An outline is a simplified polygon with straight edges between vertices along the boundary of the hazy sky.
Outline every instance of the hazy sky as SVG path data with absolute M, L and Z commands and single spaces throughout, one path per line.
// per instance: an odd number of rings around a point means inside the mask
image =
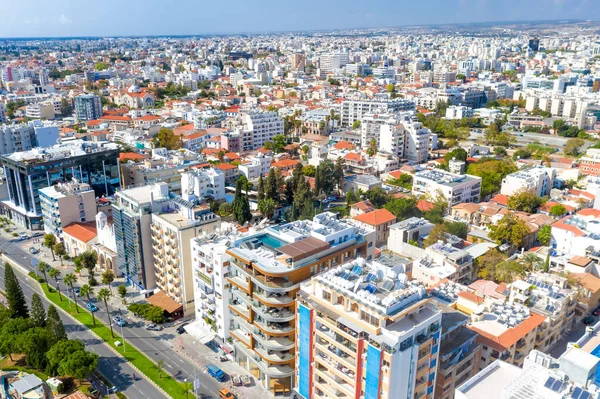
M 600 20 L 600 0 L 428 0 L 424 1 L 406 0 L 306 0 L 302 1 L 274 0 L 113 0 L 92 1 L 72 0 L 0 0 L 0 37 L 116 35 L 145 35 L 253 32 L 395 26 L 418 24 L 555 19 L 583 19 Z

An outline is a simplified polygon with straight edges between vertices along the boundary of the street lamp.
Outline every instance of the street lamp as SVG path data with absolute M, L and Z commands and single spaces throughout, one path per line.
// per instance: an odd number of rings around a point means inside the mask
M 120 323 L 119 324 L 121 329 L 122 341 L 124 352 L 126 352 L 125 342 L 124 340 L 123 325 L 124 323 L 122 322 Z

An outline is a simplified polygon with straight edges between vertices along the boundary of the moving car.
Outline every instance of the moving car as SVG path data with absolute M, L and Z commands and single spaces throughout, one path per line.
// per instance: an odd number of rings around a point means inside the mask
M 74 293 L 78 296 L 80 296 L 80 287 L 73 287 L 73 289 Z
M 121 327 L 126 325 L 127 323 L 126 321 L 119 316 L 115 316 L 114 318 L 113 316 L 113 322 Z
M 92 302 L 88 302 L 86 305 L 86 308 L 92 312 L 94 312 L 98 311 L 98 307 L 94 304 Z
M 33 246 L 29 248 L 29 252 L 32 254 L 37 254 L 41 251 Z
M 150 331 L 161 331 L 163 329 L 162 326 L 155 324 L 147 324 L 145 328 Z
M 179 326 L 176 330 L 177 333 L 180 334 L 186 333 L 185 332 L 185 328 L 184 328 L 186 325 L 187 324 L 183 324 Z
M 220 388 L 219 394 L 220 398 L 225 399 L 235 399 L 235 395 L 232 393 L 226 388 L 222 388 L 221 390 Z
M 590 316 L 587 317 L 583 319 L 583 323 L 586 325 L 589 325 L 593 323 L 594 322 L 594 318 Z

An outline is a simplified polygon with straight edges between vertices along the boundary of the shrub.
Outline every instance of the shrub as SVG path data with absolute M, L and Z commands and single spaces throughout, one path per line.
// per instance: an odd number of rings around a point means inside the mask
M 36 274 L 35 272 L 31 271 L 28 273 L 29 277 L 30 277 L 34 279 L 40 283 L 40 284 L 45 282 L 44 278 Z
M 117 392 L 116 395 L 119 399 L 127 399 L 125 395 L 121 392 Z
M 12 235 L 14 237 L 18 237 L 18 234 L 15 232 L 13 232 Z

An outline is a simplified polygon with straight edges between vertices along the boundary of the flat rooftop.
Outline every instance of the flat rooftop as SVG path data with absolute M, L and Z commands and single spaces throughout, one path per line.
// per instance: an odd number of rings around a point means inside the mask
M 517 379 L 522 374 L 522 369 L 514 365 L 496 360 L 480 372 L 465 382 L 464 384 L 457 388 L 457 391 L 462 393 L 467 399 L 504 399 L 504 390 L 506 386 Z
M 416 173 L 415 177 L 423 179 L 429 180 L 438 184 L 442 184 L 451 187 L 457 186 L 468 182 L 481 181 L 481 178 L 469 175 L 460 175 L 452 173 L 437 169 L 433 170 L 427 170 L 420 172 Z

